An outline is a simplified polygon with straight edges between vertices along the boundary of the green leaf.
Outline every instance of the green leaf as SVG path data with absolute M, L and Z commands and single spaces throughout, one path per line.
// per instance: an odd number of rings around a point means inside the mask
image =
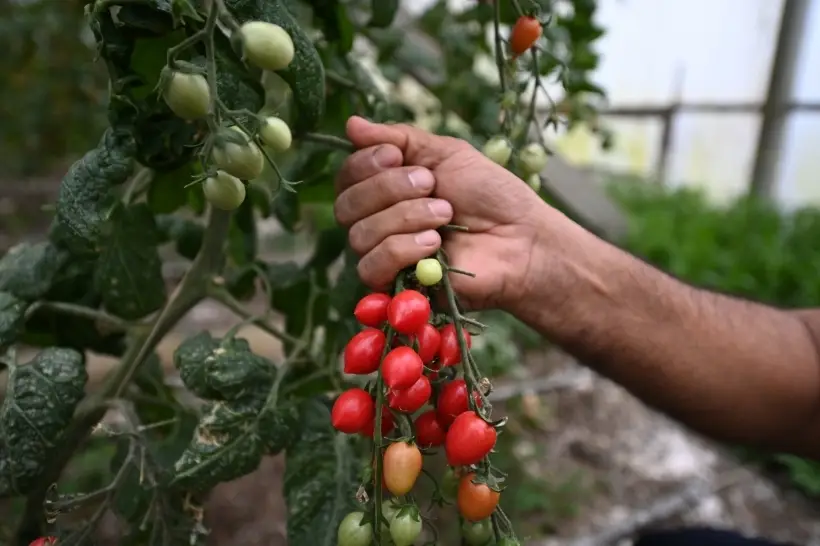
M 246 199 L 233 216 L 229 236 L 228 247 L 230 255 L 234 263 L 241 266 L 251 263 L 255 260 L 257 253 L 257 228 L 254 214 L 253 203 L 250 199 Z
M 152 180 L 147 193 L 147 202 L 155 214 L 170 214 L 187 204 L 189 188 L 184 187 L 196 176 L 202 171 L 198 163 L 191 162 L 184 165 L 172 171 L 157 174 Z
M 240 338 L 230 338 L 220 339 L 212 337 L 208 332 L 201 332 L 183 341 L 174 353 L 174 363 L 185 386 L 198 397 L 208 400 L 230 400 L 248 396 L 255 396 L 268 390 L 273 382 L 275 368 L 271 362 L 253 353 L 247 341 Z
M 84 396 L 85 385 L 88 378 L 83 354 L 72 349 L 53 347 L 42 351 L 26 364 L 11 363 L 6 395 L 0 410 L 0 436 L 4 441 L 8 459 L 5 478 L 16 493 L 25 495 L 42 472 L 44 463 L 51 450 L 60 443 L 60 436 L 71 420 L 77 405 Z
M 41 299 L 50 291 L 60 270 L 69 257 L 60 251 L 49 242 L 45 241 L 37 243 L 21 243 L 11 248 L 0 260 L 0 291 L 4 291 L 14 295 L 19 298 L 30 301 Z
M 288 510 L 288 543 L 296 545 L 336 546 L 338 525 L 349 510 L 353 508 L 358 484 L 359 465 L 354 451 L 351 437 L 335 432 L 330 423 L 330 411 L 324 402 L 315 399 L 304 402 L 300 412 L 302 432 L 299 439 L 287 450 L 284 480 L 284 494 Z
M 399 0 L 371 0 L 371 5 L 372 15 L 369 24 L 370 27 L 379 28 L 389 27 L 397 15 L 400 4 Z
M 162 273 L 162 263 L 157 247 L 159 236 L 153 215 L 147 205 L 142 203 L 129 206 L 119 206 L 113 212 L 104 237 L 101 241 L 102 250 L 97 268 L 95 280 L 106 308 L 111 313 L 128 320 L 140 319 L 157 310 L 164 304 L 166 296 L 165 284 Z
M 75 254 L 81 255 L 96 254 L 102 228 L 109 211 L 115 200 L 110 189 L 125 182 L 132 175 L 135 143 L 131 136 L 118 134 L 109 128 L 105 133 L 97 147 L 87 153 L 71 166 L 62 180 L 56 205 L 56 216 L 49 235 L 53 242 Z
M 156 218 L 157 225 L 162 243 L 168 240 L 174 240 L 177 253 L 181 256 L 190 260 L 194 259 L 198 253 L 201 246 L 204 234 L 204 227 L 198 222 L 178 216 L 172 215 L 161 215 Z
M 0 292 L 0 348 L 6 347 L 14 343 L 17 339 L 23 324 L 25 313 L 28 306 L 25 302 L 6 292 Z
M 206 408 L 189 446 L 176 463 L 175 484 L 201 492 L 207 492 L 219 483 L 233 480 L 252 472 L 257 468 L 264 454 L 277 454 L 292 444 L 299 431 L 299 415 L 297 407 L 291 404 L 280 407 L 268 407 L 264 398 L 257 397 L 210 403 Z

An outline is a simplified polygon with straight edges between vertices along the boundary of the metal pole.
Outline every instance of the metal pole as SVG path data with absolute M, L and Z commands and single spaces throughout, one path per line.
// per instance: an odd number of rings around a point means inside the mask
M 784 130 L 788 112 L 787 106 L 791 101 L 796 75 L 796 68 L 802 48 L 807 24 L 810 0 L 784 0 L 779 32 L 764 106 L 760 131 L 756 148 L 754 165 L 749 189 L 749 193 L 766 199 L 771 199 L 782 154 Z

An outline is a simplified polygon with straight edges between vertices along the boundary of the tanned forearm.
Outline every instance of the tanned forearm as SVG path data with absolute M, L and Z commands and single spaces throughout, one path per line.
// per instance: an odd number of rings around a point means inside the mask
M 820 358 L 817 341 L 820 330 L 820 310 L 791 312 L 693 288 L 663 273 L 573 225 L 568 225 L 561 240 L 555 237 L 538 243 L 532 258 L 532 270 L 546 272 L 540 277 L 549 281 L 531 286 L 532 293 L 513 313 L 602 374 L 619 383 L 641 399 L 696 430 L 720 440 L 750 444 L 820 458 Z

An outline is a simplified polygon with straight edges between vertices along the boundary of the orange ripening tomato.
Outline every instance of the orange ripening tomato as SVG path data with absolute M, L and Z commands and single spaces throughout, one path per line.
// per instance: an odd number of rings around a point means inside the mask
M 471 473 L 462 477 L 460 481 L 457 496 L 457 504 L 459 512 L 467 521 L 475 522 L 490 517 L 495 510 L 500 500 L 500 493 L 491 489 L 487 484 L 477 484 L 472 482 L 476 473 Z
M 537 18 L 530 16 L 521 16 L 516 22 L 512 30 L 509 43 L 514 56 L 517 57 L 528 51 L 537 41 L 542 36 L 542 27 Z
M 383 459 L 383 475 L 385 487 L 394 495 L 398 496 L 407 494 L 413 487 L 422 469 L 422 454 L 416 445 L 403 442 L 397 442 L 390 445 L 385 451 Z

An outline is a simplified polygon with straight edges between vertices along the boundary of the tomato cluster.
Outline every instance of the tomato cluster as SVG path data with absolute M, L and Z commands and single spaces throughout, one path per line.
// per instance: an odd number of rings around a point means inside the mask
M 467 381 L 456 376 L 463 357 L 456 324 L 435 317 L 424 287 L 440 280 L 437 269 L 428 263 L 419 278 L 420 290 L 406 289 L 392 296 L 382 293 L 372 293 L 361 298 L 353 313 L 363 329 L 351 338 L 343 352 L 343 369 L 346 374 L 366 375 L 380 371 L 385 390 L 385 405 L 382 409 L 381 435 L 388 436 L 394 431 L 398 418 L 403 420 L 402 438 L 389 441 L 382 458 L 382 482 L 387 491 L 398 497 L 409 494 L 422 470 L 424 450 L 443 446 L 450 469 L 439 487 L 445 500 L 455 503 L 465 520 L 477 524 L 465 531 L 465 536 L 480 536 L 487 527 L 485 520 L 493 515 L 501 494 L 476 478 L 470 468 L 483 460 L 496 445 L 496 428 L 475 411 L 482 407 L 482 397 L 475 389 L 471 394 Z M 332 408 L 332 425 L 343 433 L 373 436 L 377 404 L 375 386 L 368 390 L 356 387 L 347 390 L 338 397 Z M 411 544 L 405 531 L 394 537 L 391 515 L 383 509 L 393 542 Z M 471 334 L 462 326 L 463 342 L 468 350 L 472 344 Z M 345 526 L 345 536 L 355 536 L 349 521 Z M 407 437 L 410 422 L 413 430 L 413 439 Z M 415 529 L 415 523 L 408 520 L 404 526 Z M 346 545 L 355 546 L 356 541 L 345 541 Z

